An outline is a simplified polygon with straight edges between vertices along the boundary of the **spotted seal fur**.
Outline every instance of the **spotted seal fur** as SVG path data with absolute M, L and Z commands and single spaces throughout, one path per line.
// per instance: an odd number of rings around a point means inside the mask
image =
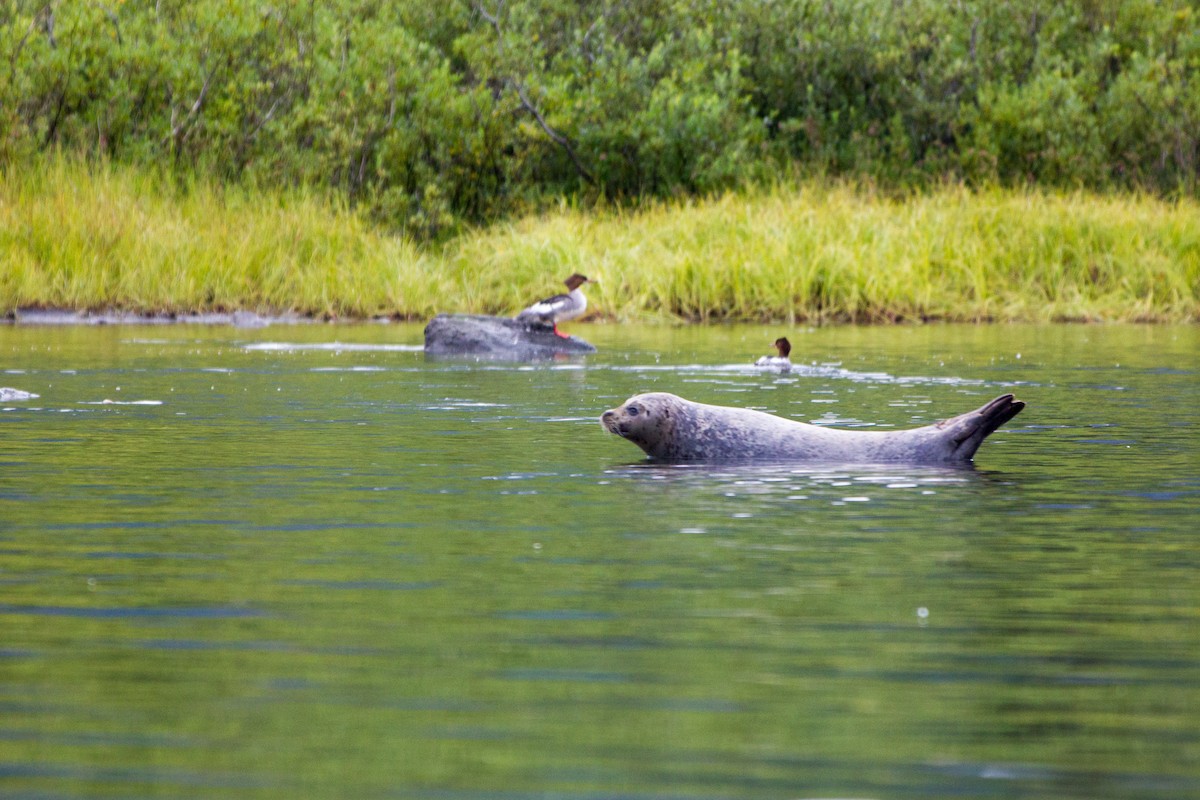
M 976 410 L 924 427 L 891 431 L 864 431 L 829 428 L 793 421 L 755 410 L 696 403 L 669 393 L 650 393 L 633 396 L 619 407 L 604 412 L 600 421 L 605 429 L 638 445 L 653 459 L 664 461 L 728 461 L 783 460 L 858 462 L 961 463 L 970 461 L 985 438 L 1020 412 L 1026 405 L 1011 394 L 1002 395 Z

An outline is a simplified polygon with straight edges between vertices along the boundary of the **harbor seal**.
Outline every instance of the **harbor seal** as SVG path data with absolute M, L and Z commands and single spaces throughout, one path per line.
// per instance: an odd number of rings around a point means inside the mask
M 605 429 L 638 445 L 655 461 L 721 461 L 786 460 L 855 462 L 963 463 L 970 462 L 979 446 L 988 435 L 1018 414 L 1026 405 L 1007 393 L 976 410 L 924 427 L 891 431 L 864 431 L 828 428 L 789 420 L 760 411 L 692 402 L 670 393 L 650 393 L 633 396 L 621 406 L 604 412 L 600 422 Z

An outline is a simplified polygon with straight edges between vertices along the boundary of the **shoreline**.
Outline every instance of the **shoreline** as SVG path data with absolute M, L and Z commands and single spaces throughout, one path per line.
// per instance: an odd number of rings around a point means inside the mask
M 68 309 L 16 309 L 0 317 L 0 325 L 34 327 L 128 325 L 226 325 L 238 328 L 262 328 L 274 325 L 343 324 L 384 324 L 392 322 L 414 321 L 391 316 L 365 317 L 324 318 L 292 312 L 266 315 L 251 311 L 217 312 L 147 313 L 112 310 L 108 311 L 75 311 Z
M 0 327 L 135 326 L 201 325 L 254 329 L 273 326 L 427 324 L 433 317 L 409 317 L 399 314 L 364 316 L 323 316 L 293 312 L 264 314 L 252 311 L 170 312 L 155 313 L 113 310 L 103 311 L 79 311 L 63 308 L 17 309 L 0 315 Z M 1007 319 L 974 319 L 926 318 L 865 321 L 839 320 L 797 320 L 790 323 L 785 320 L 664 320 L 651 318 L 640 320 L 641 324 L 681 327 L 699 326 L 750 325 L 772 326 L 796 324 L 812 327 L 906 327 L 930 325 L 968 325 L 975 326 L 1020 325 L 1110 326 L 1115 325 L 1166 326 L 1186 326 L 1200 324 L 1199 320 L 1066 318 L 1042 320 Z M 608 315 L 589 315 L 583 322 L 604 324 L 616 321 Z M 470 313 L 453 311 L 448 313 Z

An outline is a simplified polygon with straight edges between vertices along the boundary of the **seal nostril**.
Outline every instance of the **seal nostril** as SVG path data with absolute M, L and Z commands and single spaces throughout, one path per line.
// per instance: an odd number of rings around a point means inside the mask
M 615 415 L 612 410 L 608 410 L 603 413 L 601 419 L 605 421 L 611 420 Z

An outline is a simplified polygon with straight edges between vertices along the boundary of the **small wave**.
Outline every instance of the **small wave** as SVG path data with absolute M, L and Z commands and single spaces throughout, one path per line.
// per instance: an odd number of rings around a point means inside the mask
M 441 411 L 478 408 L 505 408 L 510 407 L 506 404 L 451 398 L 443 398 L 441 402 L 442 404 L 426 407 L 426 410 Z
M 111 399 L 104 399 L 97 401 L 78 401 L 82 405 L 118 405 L 141 406 L 154 406 L 163 405 L 163 401 L 155 400 L 116 401 Z
M 0 387 L 0 402 L 9 402 L 29 400 L 39 398 L 38 394 L 33 393 L 9 387 Z
M 908 386 L 915 385 L 977 386 L 992 385 L 1021 385 L 1023 382 L 1009 381 L 1000 382 L 953 376 L 913 376 L 895 375 L 881 371 L 857 371 L 844 368 L 839 362 L 809 364 L 797 363 L 785 374 L 789 379 L 804 378 L 822 378 L 848 381 L 858 383 Z M 701 375 L 765 375 L 779 377 L 779 370 L 765 370 L 753 363 L 707 365 L 697 364 L 675 365 L 652 364 L 638 365 L 616 365 L 609 367 L 615 371 L 640 373 L 661 372 Z
M 313 372 L 382 372 L 386 371 L 383 367 L 363 366 L 352 366 L 348 367 L 314 367 L 309 371 Z
M 352 343 L 329 342 L 311 343 L 267 342 L 256 342 L 242 346 L 246 351 L 277 352 L 320 351 L 333 352 L 420 352 L 424 349 L 423 345 Z

